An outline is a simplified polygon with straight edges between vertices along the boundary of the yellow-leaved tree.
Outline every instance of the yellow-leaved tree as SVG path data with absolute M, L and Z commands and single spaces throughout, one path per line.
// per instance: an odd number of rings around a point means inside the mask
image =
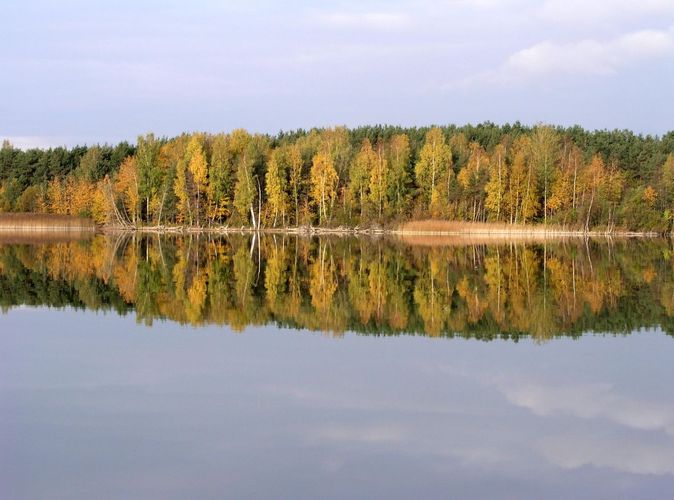
M 289 181 L 295 212 L 295 224 L 299 226 L 299 195 L 302 185 L 303 163 L 304 165 L 301 149 L 299 144 L 296 143 L 288 148 L 287 156 L 289 171 Z
M 508 167 L 506 160 L 506 145 L 502 142 L 496 146 L 492 155 L 489 165 L 489 179 L 485 187 L 486 197 L 485 202 L 485 206 L 492 220 L 500 221 L 502 216 L 506 193 L 507 180 L 509 176 Z
M 381 221 L 383 210 L 386 204 L 387 181 L 389 166 L 388 161 L 384 153 L 383 143 L 379 141 L 376 148 L 376 161 L 370 175 L 369 190 L 370 201 L 377 207 L 378 216 Z
M 353 196 L 357 197 L 359 205 L 361 223 L 364 219 L 367 197 L 367 192 L 370 176 L 375 167 L 377 161 L 377 157 L 368 138 L 364 139 L 361 146 L 352 163 L 349 174 L 350 180 L 349 187 Z
M 446 200 L 451 172 L 452 157 L 450 148 L 447 144 L 442 130 L 436 127 L 429 130 L 426 136 L 424 145 L 421 150 L 419 158 L 415 166 L 415 172 L 417 183 L 421 190 L 423 199 L 433 217 L 441 214 Z
M 405 209 L 408 196 L 408 185 L 409 179 L 408 170 L 410 159 L 410 146 L 409 137 L 405 134 L 396 134 L 391 138 L 388 149 L 389 163 L 387 182 L 388 197 L 393 210 L 400 216 Z
M 127 218 L 135 225 L 139 220 L 140 197 L 139 194 L 139 179 L 136 161 L 134 157 L 129 156 L 123 161 L 117 174 L 114 188 L 117 195 L 121 197 L 123 206 L 125 210 Z
M 470 143 L 470 155 L 467 164 L 461 170 L 457 176 L 457 180 L 463 189 L 464 195 L 464 202 L 466 205 L 467 213 L 471 213 L 471 220 L 476 221 L 480 218 L 482 199 L 482 195 L 484 191 L 483 182 L 489 162 L 489 157 L 481 146 L 476 142 Z
M 605 163 L 600 155 L 594 154 L 590 163 L 585 170 L 583 178 L 583 183 L 585 188 L 590 194 L 590 199 L 586 214 L 585 226 L 585 230 L 588 231 L 590 226 L 590 220 L 597 193 L 605 179 L 606 173 Z
M 319 225 L 325 221 L 329 221 L 330 212 L 330 208 L 337 194 L 336 190 L 338 181 L 338 176 L 333 163 L 331 156 L 328 152 L 323 151 L 316 154 L 313 158 L 310 174 L 310 180 L 311 184 L 310 195 L 314 204 L 318 207 Z
M 195 209 L 197 226 L 200 226 L 201 215 L 200 204 L 202 196 L 206 194 L 208 166 L 203 149 L 203 137 L 198 134 L 194 134 L 190 140 L 187 147 L 187 154 L 188 169 L 190 173 L 194 188 L 196 199 L 196 205 Z
M 269 157 L 267 164 L 267 171 L 265 175 L 265 192 L 267 196 L 267 203 L 273 215 L 273 225 L 275 228 L 279 215 L 283 225 L 286 221 L 286 215 L 288 207 L 287 180 L 287 151 L 285 147 L 274 149 Z

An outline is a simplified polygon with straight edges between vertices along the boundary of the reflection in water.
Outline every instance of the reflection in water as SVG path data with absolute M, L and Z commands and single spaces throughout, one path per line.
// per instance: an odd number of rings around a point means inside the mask
M 594 331 L 626 333 L 658 325 L 671 332 L 674 312 L 674 272 L 670 241 L 565 241 L 552 244 L 509 243 L 422 247 L 381 240 L 345 238 L 312 239 L 268 236 L 95 238 L 85 241 L 0 243 L 0 302 L 6 313 L 0 319 L 0 498 L 448 498 L 669 498 L 674 484 L 674 396 L 672 389 L 674 341 L 654 330 L 616 337 L 592 336 L 541 343 L 545 338 Z M 519 342 L 437 342 L 417 337 L 381 338 L 346 335 L 339 343 L 311 334 L 279 335 L 281 325 L 336 333 L 456 335 L 486 339 L 533 337 Z M 246 335 L 221 335 L 224 324 L 238 330 L 251 325 Z M 85 310 L 14 307 L 23 304 L 76 307 Z
M 627 333 L 637 328 L 658 325 L 671 332 L 674 312 L 674 259 L 669 240 L 628 241 L 574 240 L 543 244 L 517 242 L 430 247 L 412 246 L 385 240 L 346 238 L 303 238 L 269 235 L 216 237 L 100 236 L 86 241 L 30 245 L 0 244 L 0 286 L 2 307 L 29 304 L 84 307 L 96 310 L 114 309 L 122 314 L 134 309 L 138 320 L 148 324 L 159 318 L 195 325 L 224 323 L 236 329 L 269 323 L 339 333 L 349 330 L 364 333 L 415 333 L 433 336 L 457 334 L 488 339 L 500 336 L 516 339 L 525 334 L 542 340 L 560 334 L 578 335 L 589 330 Z

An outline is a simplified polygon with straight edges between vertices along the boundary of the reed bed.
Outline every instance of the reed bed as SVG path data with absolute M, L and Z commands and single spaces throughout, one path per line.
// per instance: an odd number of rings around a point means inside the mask
M 399 235 L 434 236 L 467 235 L 477 235 L 496 238 L 517 236 L 518 237 L 568 237 L 593 235 L 598 236 L 610 235 L 615 236 L 658 236 L 656 232 L 640 232 L 596 229 L 587 231 L 582 228 L 558 225 L 493 223 L 435 220 L 420 220 L 404 223 L 392 232 Z
M 54 232 L 92 232 L 96 231 L 97 227 L 93 220 L 87 218 L 65 215 L 22 213 L 0 213 L 0 232 L 9 233 L 22 233 L 29 232 L 33 233 Z
M 568 234 L 574 233 L 583 234 L 582 230 L 557 225 L 519 224 L 475 222 L 440 220 L 428 219 L 430 220 L 420 220 L 407 222 L 400 225 L 396 232 L 411 234 L 423 234 L 427 235 L 436 234 L 529 234 L 551 233 Z

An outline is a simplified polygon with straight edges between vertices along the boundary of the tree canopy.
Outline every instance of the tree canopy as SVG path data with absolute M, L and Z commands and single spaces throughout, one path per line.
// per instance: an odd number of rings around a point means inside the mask
M 99 223 L 135 226 L 169 224 L 202 226 L 224 224 L 268 227 L 308 225 L 351 226 L 391 225 L 415 219 L 433 218 L 477 222 L 558 224 L 580 229 L 671 231 L 674 216 L 674 131 L 659 137 L 638 135 L 626 130 L 587 131 L 579 127 L 564 128 L 541 124 L 531 127 L 517 123 L 500 126 L 488 122 L 477 125 L 410 128 L 379 125 L 349 129 L 342 127 L 283 132 L 273 135 L 252 134 L 244 130 L 216 134 L 192 133 L 169 139 L 147 134 L 138 138 L 137 144 L 99 145 L 84 147 L 18 150 L 5 140 L 0 151 L 0 211 L 57 213 L 92 217 Z

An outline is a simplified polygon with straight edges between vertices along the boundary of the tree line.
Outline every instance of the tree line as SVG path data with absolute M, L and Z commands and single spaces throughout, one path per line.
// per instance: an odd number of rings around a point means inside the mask
M 371 239 L 343 238 L 303 238 L 276 235 L 256 236 L 177 237 L 133 236 L 125 235 L 114 237 L 97 236 L 90 240 L 36 245 L 0 245 L 0 305 L 5 308 L 21 304 L 80 307 L 96 310 L 114 310 L 123 315 L 134 310 L 138 321 L 150 324 L 160 318 L 193 325 L 218 324 L 240 330 L 249 325 L 274 324 L 338 334 L 348 331 L 381 335 L 411 333 L 433 336 L 464 336 L 485 339 L 530 336 L 543 340 L 559 335 L 579 335 L 589 331 L 628 333 L 648 326 L 674 332 L 674 250 L 668 238 L 617 243 L 575 240 L 539 246 L 519 243 L 433 247 L 418 247 Z
M 563 128 L 540 124 L 532 127 L 486 123 L 478 125 L 412 128 L 378 126 L 349 129 L 343 127 L 282 132 L 276 135 L 253 134 L 241 129 L 225 134 L 192 133 L 169 139 L 148 134 L 139 137 L 135 145 L 127 144 L 21 151 L 5 141 L 0 152 L 0 211 L 52 213 L 92 217 L 97 223 L 133 227 L 153 225 L 282 227 L 311 225 L 326 226 L 389 226 L 405 221 L 433 218 L 477 222 L 557 224 L 575 228 L 670 231 L 674 220 L 674 131 L 660 137 L 636 135 L 628 131 L 586 131 L 579 127 Z

